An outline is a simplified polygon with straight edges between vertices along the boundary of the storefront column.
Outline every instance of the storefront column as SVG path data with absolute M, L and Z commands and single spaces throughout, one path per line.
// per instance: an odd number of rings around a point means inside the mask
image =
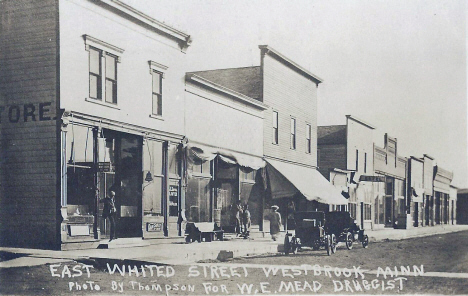
M 94 239 L 99 239 L 98 219 L 99 199 L 99 190 L 98 192 L 99 184 L 98 171 L 99 153 L 98 149 L 99 145 L 98 142 L 98 138 L 100 131 L 98 127 L 95 127 L 92 129 L 93 133 L 93 182 L 95 195 L 93 214 L 94 217 L 93 228 Z
M 67 138 L 67 130 L 68 120 L 63 120 L 61 127 L 61 215 L 62 219 L 60 231 L 61 235 L 61 242 L 63 243 L 67 238 L 67 231 L 66 227 L 68 219 L 67 204 L 67 164 L 66 155 L 67 155 L 66 151 L 67 147 L 66 148 Z

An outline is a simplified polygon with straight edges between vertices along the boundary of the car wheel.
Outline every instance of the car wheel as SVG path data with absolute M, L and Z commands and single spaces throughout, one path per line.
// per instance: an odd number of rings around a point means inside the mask
M 353 234 L 350 232 L 349 231 L 346 235 L 346 241 L 345 239 L 346 246 L 348 250 L 351 250 L 353 245 L 353 239 L 354 241 Z
M 332 233 L 331 238 L 331 249 L 332 253 L 336 253 L 337 245 L 338 241 L 337 243 L 337 239 L 334 233 L 333 235 Z
M 367 248 L 369 243 L 369 239 L 368 235 L 364 235 L 362 242 L 362 244 L 363 248 Z

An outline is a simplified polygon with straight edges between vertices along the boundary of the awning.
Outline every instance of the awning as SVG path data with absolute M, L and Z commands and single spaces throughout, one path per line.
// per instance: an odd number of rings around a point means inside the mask
M 198 160 L 203 162 L 211 160 L 218 156 L 225 162 L 232 164 L 238 163 L 241 166 L 246 167 L 257 170 L 265 166 L 265 162 L 260 156 L 256 156 L 244 154 L 239 152 L 235 152 L 215 147 L 211 147 L 203 145 L 198 144 L 186 143 L 187 156 L 189 160 Z
M 348 200 L 341 195 L 341 190 L 335 187 L 315 169 L 273 160 L 267 160 L 267 172 L 269 177 L 272 194 L 272 198 L 277 198 L 290 197 L 299 192 L 306 197 L 307 200 L 320 202 L 325 204 L 342 205 L 348 204 Z

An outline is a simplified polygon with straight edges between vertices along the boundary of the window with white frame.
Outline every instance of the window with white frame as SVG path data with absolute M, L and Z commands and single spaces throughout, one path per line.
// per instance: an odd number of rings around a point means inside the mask
M 152 77 L 152 112 L 150 116 L 162 117 L 163 113 L 163 78 L 165 78 L 165 71 L 169 68 L 161 64 L 153 61 L 149 61 L 150 69 L 150 73 Z
M 272 120 L 273 120 L 272 124 L 273 130 L 273 144 L 278 144 L 279 140 L 278 127 L 278 113 L 277 111 L 273 111 L 273 115 Z
M 155 115 L 162 116 L 162 73 L 153 70 L 152 73 L 152 114 Z
M 89 57 L 88 61 L 89 65 L 89 98 L 98 101 L 104 101 L 106 103 L 116 105 L 117 103 L 117 93 L 118 85 L 117 80 L 118 76 L 117 69 L 117 65 L 120 61 L 120 55 L 125 51 L 122 49 L 88 35 L 83 35 L 85 42 L 85 49 L 89 52 Z
M 290 148 L 294 150 L 296 149 L 296 120 L 295 118 L 291 118 L 290 129 L 291 127 L 290 138 Z
M 310 124 L 306 124 L 306 153 L 311 153 L 311 126 Z

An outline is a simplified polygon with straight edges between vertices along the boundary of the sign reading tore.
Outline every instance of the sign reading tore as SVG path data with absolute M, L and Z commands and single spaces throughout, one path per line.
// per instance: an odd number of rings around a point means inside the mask
M 55 110 L 52 109 L 52 102 L 42 102 L 40 103 L 27 103 L 22 105 L 18 105 L 0 106 L 0 123 L 7 123 L 5 122 L 14 123 L 22 122 L 43 121 L 56 120 L 54 116 Z

